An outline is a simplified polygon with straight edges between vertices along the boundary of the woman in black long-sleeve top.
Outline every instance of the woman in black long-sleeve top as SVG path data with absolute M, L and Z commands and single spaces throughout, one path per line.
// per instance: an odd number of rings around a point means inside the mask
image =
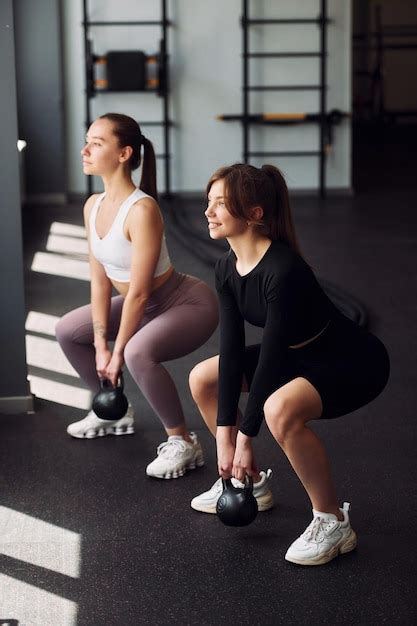
M 285 559 L 300 564 L 313 565 L 326 563 L 340 553 L 348 552 L 356 548 L 356 536 L 349 522 L 349 502 L 340 509 L 324 445 L 307 424 L 312 419 L 337 417 L 352 412 L 374 399 L 386 385 L 389 373 L 389 359 L 384 346 L 377 338 L 344 316 L 331 302 L 321 288 L 309 266 L 300 255 L 292 221 L 286 184 L 280 170 L 268 164 L 259 169 L 246 164 L 237 164 L 217 170 L 208 183 L 208 206 L 206 213 L 211 239 L 228 239 L 230 250 L 216 265 L 216 285 L 220 302 L 221 320 L 220 357 L 214 357 L 197 365 L 189 376 L 192 394 L 209 428 L 216 435 L 219 475 L 243 481 L 246 474 L 253 476 L 259 509 L 266 500 L 272 503 L 266 475 L 258 471 L 252 449 L 252 438 L 257 435 L 264 417 L 272 434 L 283 450 L 307 492 L 312 504 L 313 520 L 306 530 L 288 549 Z M 193 499 L 192 506 L 198 510 L 213 512 L 221 487 L 218 480 L 211 490 Z M 264 329 L 261 345 L 245 347 L 244 321 Z M 250 391 L 244 416 L 239 414 L 238 403 L 241 391 Z

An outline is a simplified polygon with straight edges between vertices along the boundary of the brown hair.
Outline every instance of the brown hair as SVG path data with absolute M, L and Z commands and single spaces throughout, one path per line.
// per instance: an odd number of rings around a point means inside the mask
M 141 164 L 141 146 L 144 146 L 142 173 L 139 187 L 146 193 L 153 197 L 157 202 L 156 163 L 155 155 L 152 143 L 142 134 L 139 124 L 132 118 L 126 115 L 117 113 L 107 113 L 100 116 L 99 119 L 106 119 L 110 121 L 112 125 L 112 132 L 118 138 L 119 147 L 131 146 L 133 152 L 129 160 L 128 165 L 131 171 L 136 170 Z
M 284 178 L 279 169 L 272 165 L 264 165 L 260 168 L 241 163 L 219 168 L 211 177 L 206 188 L 207 196 L 213 183 L 219 180 L 223 180 L 226 205 L 230 214 L 237 218 L 247 221 L 251 221 L 251 209 L 258 206 L 263 209 L 263 216 L 259 222 L 254 222 L 262 234 L 274 240 L 283 241 L 300 255 L 300 251 L 292 219 L 287 186 Z

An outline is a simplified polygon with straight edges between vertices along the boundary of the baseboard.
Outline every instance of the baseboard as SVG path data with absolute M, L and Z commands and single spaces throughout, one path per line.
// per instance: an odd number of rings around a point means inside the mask
M 326 195 L 331 196 L 333 195 L 338 196 L 353 196 L 355 192 L 352 186 L 346 187 L 327 187 L 325 190 Z M 319 189 L 316 187 L 300 187 L 296 188 L 290 188 L 289 191 L 291 195 L 315 196 L 319 193 Z M 200 191 L 173 191 L 172 194 L 177 198 L 183 198 L 185 200 L 204 197 L 204 192 Z M 163 191 L 159 195 L 164 196 Z
M 186 200 L 204 198 L 205 195 L 203 191 L 199 190 L 200 191 L 173 191 L 171 192 L 173 199 Z M 325 191 L 325 196 L 354 196 L 355 192 L 352 186 L 347 186 L 345 187 L 327 187 Z M 304 196 L 316 196 L 320 193 L 318 188 L 290 188 L 289 192 L 291 196 L 303 195 Z M 86 195 L 78 192 L 69 192 L 67 196 L 68 202 L 84 202 L 86 198 Z M 159 196 L 164 200 L 165 193 L 163 192 L 159 192 Z
M 67 197 L 68 203 L 84 203 L 86 200 L 88 196 L 87 192 L 81 193 L 83 192 L 68 192 Z
M 0 414 L 13 414 L 30 413 L 34 412 L 34 403 L 32 394 L 27 396 L 7 397 L 0 397 Z
M 355 194 L 354 189 L 350 186 L 348 187 L 329 187 L 325 189 L 325 196 L 354 196 Z M 294 189 L 289 189 L 290 196 L 319 196 L 319 189 L 315 188 L 296 188 Z
M 43 193 L 39 194 L 29 194 L 25 195 L 24 200 L 24 204 L 35 205 L 65 205 L 67 202 L 67 194 L 63 193 Z

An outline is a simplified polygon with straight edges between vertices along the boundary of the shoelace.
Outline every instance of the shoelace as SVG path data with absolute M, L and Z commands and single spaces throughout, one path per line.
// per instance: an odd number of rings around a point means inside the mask
M 220 477 L 213 485 L 210 491 L 211 491 L 215 493 L 221 493 L 223 490 L 222 481 Z M 235 487 L 242 488 L 244 487 L 244 483 L 237 480 L 238 479 L 232 478 L 232 482 Z M 272 470 L 268 469 L 266 473 L 266 479 L 269 479 L 272 474 Z M 263 480 L 262 476 L 261 478 L 261 482 Z
M 246 485 L 245 484 L 235 478 L 232 478 L 232 482 L 235 487 L 242 488 Z M 220 478 L 213 486 L 213 488 L 216 487 L 216 491 L 221 490 L 222 490 L 222 483 Z M 269 479 L 272 474 L 272 470 L 268 469 L 266 473 L 266 479 Z M 262 476 L 259 482 L 263 480 Z
M 184 452 L 186 448 L 185 442 L 184 440 L 174 439 L 176 440 L 167 441 L 160 444 L 157 449 L 157 455 L 166 458 L 172 458 L 179 454 Z
M 337 522 L 334 520 L 326 520 L 320 517 L 315 517 L 313 520 L 304 532 L 302 536 L 306 541 L 317 541 L 322 539 L 324 535 L 326 530 L 332 527 Z

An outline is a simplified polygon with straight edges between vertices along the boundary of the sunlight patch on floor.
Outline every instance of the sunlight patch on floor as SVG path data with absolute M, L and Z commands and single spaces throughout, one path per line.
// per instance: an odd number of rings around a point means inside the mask
M 84 227 L 76 225 L 58 222 L 52 222 L 50 228 L 50 232 L 59 235 L 64 235 L 78 237 L 86 237 L 86 231 Z
M 1 553 L 27 563 L 34 565 L 77 579 L 80 575 L 80 538 L 79 534 L 64 528 L 24 513 L 0 505 L 0 543 Z
M 57 316 L 35 311 L 30 311 L 26 320 L 26 345 L 27 363 L 30 368 L 36 368 L 35 373 L 31 369 L 28 378 L 30 385 L 31 391 L 36 397 L 63 405 L 87 410 L 91 408 L 91 392 L 83 388 L 48 378 L 48 371 L 54 374 L 53 378 L 57 378 L 56 374 L 61 374 L 75 378 L 79 381 L 79 376 L 67 359 L 55 338 L 55 327 L 60 318 Z M 85 281 L 90 281 L 90 269 L 88 261 L 88 249 L 85 228 L 77 225 L 59 222 L 53 222 L 50 226 L 46 247 L 48 251 L 39 251 L 34 254 L 31 270 L 35 272 Z M 65 298 L 66 282 L 62 281 L 62 297 Z M 45 373 L 38 375 L 38 369 L 42 369 Z M 41 337 L 37 335 L 45 335 L 48 337 Z
M 59 317 L 39 312 L 30 311 L 26 319 L 25 328 L 27 331 L 32 332 L 53 336 L 55 336 L 55 327 L 60 318 Z
M 45 252 L 37 252 L 34 256 L 31 268 L 31 271 L 64 277 L 77 279 L 86 281 L 90 281 L 90 270 L 88 262 L 57 254 Z
M 28 365 L 79 378 L 77 373 L 67 359 L 57 341 L 41 337 L 30 335 L 26 335 L 26 352 Z
M 6 575 L 0 573 L 0 605 L 2 618 L 15 619 L 20 626 L 76 626 L 78 605 L 74 602 L 62 597 Z
M 60 253 L 80 255 L 88 257 L 88 244 L 86 239 L 50 234 L 47 241 L 46 250 L 50 252 L 56 252 Z
M 34 375 L 29 375 L 28 378 L 30 385 L 31 391 L 36 397 L 75 408 L 91 410 L 91 393 L 89 390 L 54 381 Z

